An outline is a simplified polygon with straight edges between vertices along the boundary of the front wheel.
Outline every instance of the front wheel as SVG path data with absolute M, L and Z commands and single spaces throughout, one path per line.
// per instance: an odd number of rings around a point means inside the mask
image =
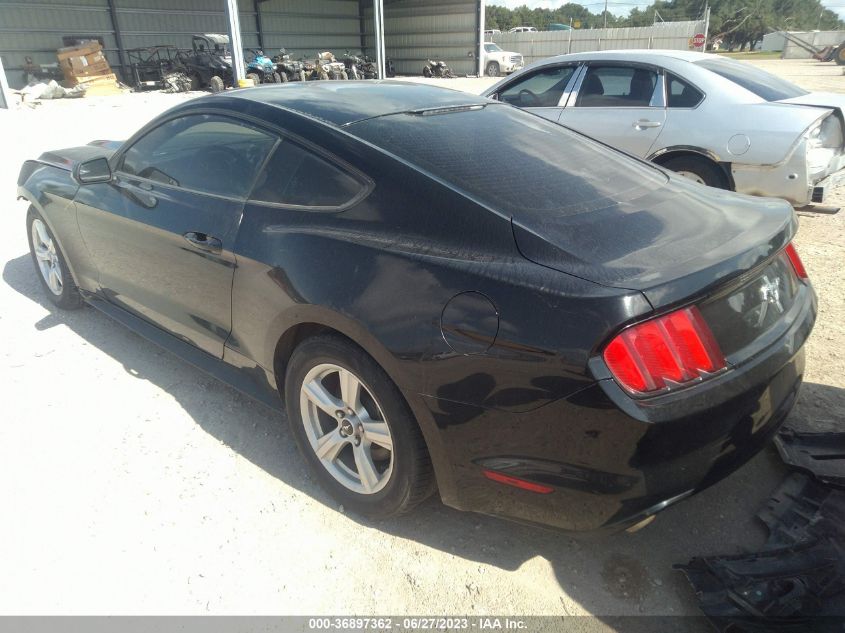
M 430 67 L 429 66 L 425 66 L 423 70 L 423 76 L 427 78 L 431 78 L 432 76 L 432 71 Z
M 224 83 L 221 77 L 217 76 L 212 76 L 209 81 L 209 86 L 212 93 L 218 93 L 224 91 Z
M 288 81 L 287 76 L 286 74 L 281 74 L 277 72 L 273 72 L 272 77 L 273 83 L 285 83 Z
M 684 177 L 704 185 L 721 189 L 729 189 L 729 184 L 725 175 L 720 167 L 708 159 L 689 156 L 683 156 L 671 159 L 659 163 L 664 167 L 675 172 Z
M 496 62 L 488 62 L 485 72 L 487 76 L 492 77 L 498 77 L 500 73 L 500 65 Z
M 833 57 L 834 60 L 837 65 L 845 65 L 845 43 L 841 44 L 834 50 Z
M 69 270 L 65 258 L 44 219 L 34 208 L 30 207 L 27 216 L 27 223 L 30 252 L 42 286 L 49 300 L 59 308 L 68 309 L 74 309 L 80 307 L 83 303 L 82 298 Z
M 261 83 L 261 78 L 258 74 L 254 73 L 249 73 L 246 75 L 246 79 L 251 80 L 254 87 Z
M 377 363 L 360 348 L 340 337 L 321 336 L 306 340 L 297 347 L 290 359 L 285 382 L 285 397 L 289 422 L 298 446 L 319 481 L 338 502 L 357 513 L 372 518 L 383 518 L 407 512 L 434 491 L 434 479 L 430 461 L 420 429 L 398 389 Z

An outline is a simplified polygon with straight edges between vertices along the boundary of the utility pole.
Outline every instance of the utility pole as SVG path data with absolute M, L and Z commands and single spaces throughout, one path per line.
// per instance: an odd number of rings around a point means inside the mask
M 604 27 L 606 30 L 607 26 L 607 20 L 608 4 L 608 0 L 605 0 L 604 13 Z

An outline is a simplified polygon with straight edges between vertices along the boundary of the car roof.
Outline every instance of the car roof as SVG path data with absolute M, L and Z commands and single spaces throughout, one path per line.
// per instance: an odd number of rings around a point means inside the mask
M 405 112 L 476 105 L 490 103 L 486 98 L 450 89 L 420 83 L 379 80 L 361 81 L 333 81 L 293 82 L 283 85 L 264 85 L 219 94 L 262 103 L 292 111 L 338 126 L 348 125 L 366 119 Z M 215 99 L 215 95 L 206 99 Z
M 617 61 L 637 61 L 658 63 L 662 60 L 678 60 L 692 62 L 714 58 L 713 54 L 691 51 L 660 49 L 619 49 L 559 55 L 542 60 L 536 65 L 542 65 L 564 61 L 600 60 Z

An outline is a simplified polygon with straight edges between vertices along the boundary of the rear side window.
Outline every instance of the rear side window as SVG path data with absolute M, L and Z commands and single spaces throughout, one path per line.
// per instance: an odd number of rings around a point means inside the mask
M 666 77 L 667 81 L 667 91 L 668 107 L 673 108 L 692 108 L 696 106 L 703 100 L 704 96 L 700 91 L 688 83 L 673 75 L 667 73 Z
M 250 198 L 255 201 L 290 206 L 320 208 L 335 208 L 344 206 L 360 195 L 365 188 L 360 180 L 318 155 L 291 141 L 284 140 L 277 148 L 260 175 Z
M 514 106 L 523 108 L 530 107 L 557 107 L 561 97 L 575 70 L 575 66 L 561 66 L 540 70 L 510 85 L 499 93 L 499 100 Z
M 808 93 L 794 84 L 752 65 L 724 58 L 716 57 L 715 58 L 698 61 L 694 63 L 727 79 L 767 101 L 775 101 L 802 96 Z
M 576 106 L 585 107 L 648 107 L 651 102 L 657 80 L 657 73 L 649 69 L 621 66 L 590 66 L 580 88 Z
M 120 170 L 128 174 L 169 185 L 201 192 L 238 198 L 246 197 L 258 169 L 276 142 L 277 137 L 234 120 L 214 115 L 190 115 L 171 120 L 150 131 L 129 148 L 123 157 Z

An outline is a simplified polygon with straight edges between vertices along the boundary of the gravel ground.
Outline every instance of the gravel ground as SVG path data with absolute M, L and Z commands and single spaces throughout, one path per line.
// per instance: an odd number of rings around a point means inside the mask
M 13 199 L 20 161 L 47 149 L 84 143 L 95 138 L 124 138 L 144 122 L 189 95 L 146 94 L 51 103 L 0 114 L 0 190 L 8 208 L 0 217 L 0 339 L 0 382 L 3 386 L 3 422 L 0 426 L 0 504 L 4 519 L 0 525 L 0 614 L 476 614 L 619 615 L 699 613 L 691 589 L 671 564 L 702 554 L 733 553 L 761 546 L 765 534 L 752 515 L 785 474 L 774 449 L 765 451 L 724 482 L 665 512 L 645 531 L 599 539 L 580 539 L 452 510 L 432 499 L 407 518 L 375 523 L 344 514 L 308 476 L 283 419 L 136 336 L 91 308 L 68 313 L 53 309 L 43 296 L 27 251 L 24 221 L 26 205 Z M 798 246 L 820 296 L 820 318 L 808 348 L 806 384 L 791 420 L 802 425 L 845 424 L 845 283 L 840 276 L 845 255 L 845 214 L 802 213 Z M 805 61 L 759 63 L 811 89 L 843 90 L 845 81 L 838 66 Z M 491 80 L 443 81 L 450 86 L 480 92 Z M 845 205 L 845 191 L 840 190 L 832 202 Z

